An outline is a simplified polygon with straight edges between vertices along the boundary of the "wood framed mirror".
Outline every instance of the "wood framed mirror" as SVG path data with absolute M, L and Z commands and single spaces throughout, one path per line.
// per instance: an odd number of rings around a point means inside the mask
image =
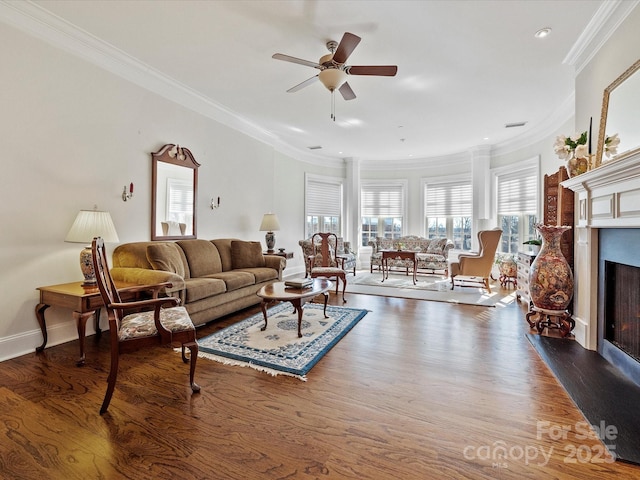
M 158 152 L 152 153 L 152 195 L 151 240 L 172 240 L 197 238 L 197 225 L 196 221 L 197 203 L 198 165 L 189 149 L 175 144 L 166 144 Z
M 640 66 L 640 60 L 638 60 L 604 90 L 596 159 L 596 167 L 605 162 L 620 159 L 626 157 L 640 149 L 640 117 L 638 113 L 640 109 Z M 618 134 L 620 141 L 616 154 L 609 158 L 605 155 L 604 147 L 606 137 Z

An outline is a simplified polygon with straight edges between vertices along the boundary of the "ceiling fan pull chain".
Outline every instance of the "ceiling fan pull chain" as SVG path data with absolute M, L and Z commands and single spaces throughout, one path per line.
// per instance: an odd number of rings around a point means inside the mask
M 335 93 L 334 95 L 335 90 L 331 90 L 331 118 L 335 123 Z

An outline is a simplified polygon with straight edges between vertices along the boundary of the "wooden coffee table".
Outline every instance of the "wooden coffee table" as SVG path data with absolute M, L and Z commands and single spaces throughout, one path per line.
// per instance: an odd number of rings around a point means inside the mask
M 270 303 L 278 301 L 287 301 L 291 303 L 298 315 L 298 337 L 302 337 L 301 328 L 303 306 L 305 301 L 321 294 L 324 294 L 324 309 L 323 311 L 325 318 L 329 318 L 326 314 L 326 308 L 329 295 L 328 291 L 332 288 L 333 284 L 330 280 L 323 278 L 316 278 L 310 287 L 301 289 L 293 287 L 287 287 L 284 282 L 276 282 L 262 287 L 256 294 L 263 299 L 261 305 L 265 323 L 261 330 L 264 331 L 267 327 L 267 308 Z

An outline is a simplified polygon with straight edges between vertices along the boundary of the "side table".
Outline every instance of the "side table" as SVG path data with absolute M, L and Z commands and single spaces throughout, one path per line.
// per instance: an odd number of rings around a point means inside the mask
M 388 260 L 390 259 L 408 260 L 412 261 L 413 265 L 413 284 L 416 285 L 417 281 L 417 252 L 408 250 L 381 250 L 382 256 L 382 264 L 383 274 L 382 283 L 386 279 L 388 279 L 389 269 Z
M 271 252 L 267 251 L 263 251 L 263 255 L 274 255 L 286 258 L 287 259 L 292 259 L 295 253 L 284 251 L 275 250 Z
M 90 317 L 94 315 L 96 335 L 100 337 L 101 331 L 99 325 L 100 311 L 104 304 L 99 291 L 97 287 L 84 287 L 81 281 L 70 283 L 40 287 L 36 288 L 40 293 L 40 301 L 35 308 L 35 312 L 43 337 L 43 344 L 36 348 L 36 352 L 42 352 L 46 346 L 48 339 L 46 327 L 45 312 L 51 306 L 73 309 L 72 315 L 77 327 L 80 350 L 80 357 L 76 364 L 82 367 L 85 363 L 85 356 L 84 347 L 85 343 L 86 323 Z M 115 282 L 123 301 L 140 298 L 139 285 Z M 135 291 L 127 292 L 126 287 L 137 287 Z

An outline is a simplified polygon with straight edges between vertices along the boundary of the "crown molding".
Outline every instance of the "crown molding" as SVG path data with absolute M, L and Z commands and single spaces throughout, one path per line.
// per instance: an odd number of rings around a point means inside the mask
M 604 0 L 596 12 L 563 61 L 564 64 L 574 66 L 575 71 L 575 75 L 579 74 L 585 66 L 589 63 L 620 25 L 635 8 L 640 2 L 640 0 Z
M 144 63 L 132 56 L 29 1 L 14 1 L 0 0 L 0 21 L 42 40 L 179 105 L 229 127 L 273 147 L 277 151 L 294 159 L 316 165 L 338 167 L 344 166 L 345 159 L 333 159 L 312 154 L 284 142 L 273 133 L 249 121 L 222 105 Z M 576 66 L 576 75 L 636 6 L 640 0 L 609 0 L 603 2 L 585 30 L 563 62 Z M 560 126 L 574 115 L 575 102 L 573 93 L 549 118 L 545 123 L 511 140 L 491 146 L 491 152 L 498 155 L 512 152 L 552 135 Z M 465 151 L 448 155 L 387 161 L 361 159 L 362 166 L 368 170 L 418 169 L 426 166 L 442 164 L 461 164 L 470 162 L 470 152 Z

